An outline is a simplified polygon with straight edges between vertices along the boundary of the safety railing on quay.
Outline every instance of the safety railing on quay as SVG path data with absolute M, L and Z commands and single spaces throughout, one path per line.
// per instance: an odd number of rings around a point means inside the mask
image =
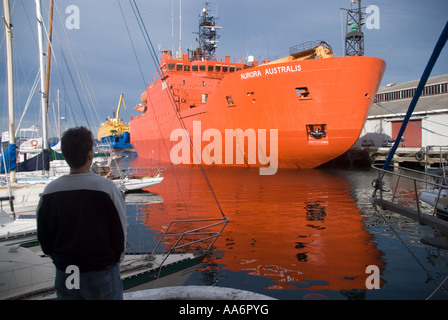
M 381 206 L 387 203 L 395 205 L 387 208 L 396 208 L 398 213 L 406 213 L 405 208 L 416 210 L 417 215 L 416 220 L 422 222 L 422 214 L 435 216 L 439 213 L 437 207 L 443 190 L 448 189 L 448 179 L 445 174 L 444 170 L 442 170 L 442 175 L 419 171 L 414 169 L 397 166 L 392 165 L 386 170 L 375 164 L 371 167 L 378 171 L 378 177 L 372 183 L 374 190 L 372 196 L 372 202 Z M 431 208 L 422 212 L 422 203 L 420 199 L 422 191 L 436 190 L 437 194 L 433 208 Z M 392 191 L 389 197 L 385 197 L 384 192 L 390 193 L 390 190 L 385 189 L 385 177 L 390 178 Z M 407 184 L 407 191 L 400 195 L 400 185 L 404 180 L 411 182 L 411 189 Z M 413 194 L 409 197 L 409 191 Z

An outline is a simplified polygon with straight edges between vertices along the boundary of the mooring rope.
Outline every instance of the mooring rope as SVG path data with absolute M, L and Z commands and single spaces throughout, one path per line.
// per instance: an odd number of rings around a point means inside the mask
M 135 16 L 139 25 L 141 31 L 145 40 L 145 42 L 158 72 L 162 81 L 166 82 L 167 81 L 163 71 L 160 67 L 157 55 L 144 22 L 135 0 L 129 0 Z M 215 192 L 207 175 L 201 161 L 198 162 L 199 167 L 203 175 L 207 185 L 214 199 L 223 218 L 226 219 L 226 217 Z M 169 95 L 170 101 L 184 132 L 188 132 L 185 124 L 180 114 L 180 111 L 175 102 L 171 87 L 167 85 L 167 90 L 166 90 Z M 191 149 L 196 159 L 199 159 L 197 151 L 194 147 L 193 142 L 190 136 L 187 136 Z

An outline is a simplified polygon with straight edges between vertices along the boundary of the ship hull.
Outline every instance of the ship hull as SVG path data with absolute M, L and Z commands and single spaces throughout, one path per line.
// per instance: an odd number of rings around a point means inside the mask
M 385 69 L 385 63 L 381 59 L 369 57 L 340 57 L 336 58 L 307 60 L 273 64 L 266 64 L 232 73 L 220 79 L 216 79 L 184 74 L 172 74 L 164 81 L 158 81 L 145 92 L 148 99 L 148 112 L 131 119 L 131 143 L 140 157 L 162 162 L 193 164 L 237 166 L 252 166 L 270 169 L 265 174 L 274 174 L 276 168 L 314 168 L 337 157 L 347 151 L 358 139 Z M 188 131 L 194 151 L 187 153 L 185 137 L 180 133 Z M 193 98 L 201 103 L 187 105 L 183 102 Z

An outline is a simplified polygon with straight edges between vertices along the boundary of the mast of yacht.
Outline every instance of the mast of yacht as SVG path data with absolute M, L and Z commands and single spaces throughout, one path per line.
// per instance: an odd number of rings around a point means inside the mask
M 46 88 L 45 93 L 47 98 L 46 101 L 46 105 L 45 109 L 47 114 L 48 114 L 49 93 L 50 81 L 50 77 L 51 55 L 52 43 L 53 18 L 53 14 L 54 0 L 51 0 L 50 4 L 49 21 L 48 37 L 47 46 L 47 55 L 46 76 Z
M 48 141 L 47 134 L 48 136 L 47 121 L 47 114 L 46 109 L 48 97 L 46 94 L 46 86 L 45 65 L 43 47 L 43 20 L 41 10 L 41 0 L 35 0 L 36 6 L 37 25 L 38 31 L 38 40 L 39 56 L 40 78 L 40 89 L 41 99 L 42 121 L 43 150 L 48 150 Z
M 7 68 L 8 90 L 8 101 L 9 123 L 8 131 L 9 137 L 9 145 L 15 145 L 15 135 L 14 112 L 14 80 L 13 69 L 12 34 L 12 26 L 10 12 L 9 0 L 3 0 L 4 12 L 5 31 L 6 37 L 7 61 Z M 10 181 L 15 183 L 15 170 L 10 170 Z M 5 167 L 5 173 L 7 170 L 6 165 Z

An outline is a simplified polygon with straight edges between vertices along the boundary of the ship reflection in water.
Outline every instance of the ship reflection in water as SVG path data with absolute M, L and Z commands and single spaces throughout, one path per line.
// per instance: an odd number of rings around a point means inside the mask
M 214 276 L 220 268 L 268 278 L 272 281 L 265 289 L 350 290 L 355 289 L 366 290 L 366 267 L 372 264 L 382 268 L 381 253 L 363 226 L 363 219 L 355 201 L 349 193 L 350 189 L 349 183 L 343 176 L 313 169 L 309 170 L 281 169 L 273 176 L 260 176 L 255 168 L 229 168 L 207 167 L 205 172 L 224 212 L 230 221 L 223 233 L 215 243 L 214 252 L 205 262 L 206 266 L 202 268 L 205 284 L 219 285 L 219 280 Z M 139 205 L 140 220 L 150 229 L 160 234 L 172 219 L 218 218 L 222 216 L 202 174 L 197 167 L 171 167 L 167 170 L 164 182 L 150 190 L 164 200 Z M 132 166 L 144 166 L 144 160 L 136 158 Z M 250 285 L 243 289 L 250 290 Z

